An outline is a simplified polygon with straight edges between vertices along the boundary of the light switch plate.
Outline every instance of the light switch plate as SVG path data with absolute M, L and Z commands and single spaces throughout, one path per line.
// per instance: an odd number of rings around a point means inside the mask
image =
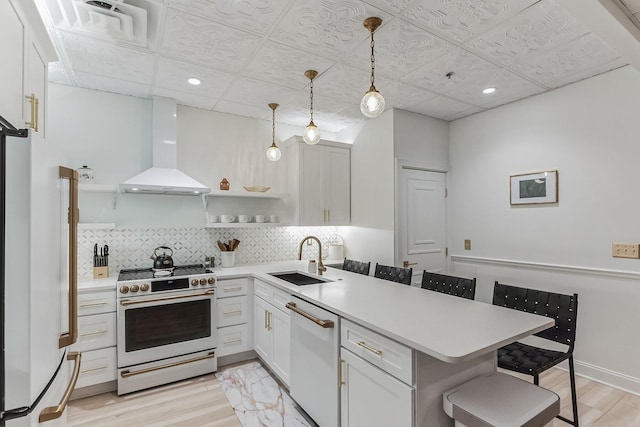
M 465 239 L 464 242 L 464 249 L 467 250 L 471 250 L 471 241 L 469 239 Z
M 612 256 L 615 257 L 623 258 L 640 259 L 640 244 L 631 244 L 613 243 L 612 248 Z

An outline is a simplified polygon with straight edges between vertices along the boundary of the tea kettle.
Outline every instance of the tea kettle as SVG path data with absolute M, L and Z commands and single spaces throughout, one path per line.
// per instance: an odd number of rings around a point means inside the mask
M 173 252 L 171 248 L 165 246 L 161 246 L 154 249 L 154 253 L 150 258 L 154 260 L 154 264 L 153 268 L 158 270 L 163 269 L 170 269 L 174 267 L 172 256 Z M 163 250 L 161 254 L 157 254 L 159 250 Z M 166 252 L 169 251 L 169 254 Z

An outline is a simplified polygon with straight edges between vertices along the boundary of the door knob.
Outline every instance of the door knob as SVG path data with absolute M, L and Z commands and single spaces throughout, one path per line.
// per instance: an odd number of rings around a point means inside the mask
M 405 260 L 404 262 L 403 260 L 403 266 L 404 268 L 408 268 L 411 265 L 415 265 L 418 263 L 410 263 L 410 262 Z

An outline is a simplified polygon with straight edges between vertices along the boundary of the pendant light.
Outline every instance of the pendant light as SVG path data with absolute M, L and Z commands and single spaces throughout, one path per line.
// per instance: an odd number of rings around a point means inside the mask
M 281 150 L 277 146 L 275 142 L 275 111 L 279 104 L 275 103 L 271 103 L 267 105 L 272 109 L 272 145 L 268 149 L 266 153 L 267 158 L 271 161 L 278 161 L 281 157 Z
M 313 79 L 317 76 L 318 72 L 314 70 L 308 70 L 303 74 L 310 79 L 310 123 L 305 129 L 303 136 L 304 142 L 310 145 L 314 145 L 318 143 L 320 139 L 320 132 L 316 125 L 314 124 L 313 119 Z
M 365 19 L 363 25 L 371 32 L 371 40 L 370 44 L 371 50 L 371 85 L 369 89 L 362 98 L 360 105 L 361 112 L 366 116 L 372 118 L 379 116 L 384 111 L 385 105 L 385 101 L 382 95 L 377 90 L 374 85 L 375 79 L 375 74 L 374 39 L 374 33 L 378 27 L 382 24 L 382 19 L 378 17 L 370 17 Z

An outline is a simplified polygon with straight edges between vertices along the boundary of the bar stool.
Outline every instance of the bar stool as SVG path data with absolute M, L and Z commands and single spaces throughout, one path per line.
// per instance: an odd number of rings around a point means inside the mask
M 472 380 L 443 393 L 443 407 L 448 416 L 454 419 L 456 427 L 506 427 L 521 426 L 530 427 L 551 426 L 555 417 L 560 413 L 560 403 L 559 396 L 551 391 L 510 375 L 499 372 L 494 372 L 489 374 L 477 377 Z

